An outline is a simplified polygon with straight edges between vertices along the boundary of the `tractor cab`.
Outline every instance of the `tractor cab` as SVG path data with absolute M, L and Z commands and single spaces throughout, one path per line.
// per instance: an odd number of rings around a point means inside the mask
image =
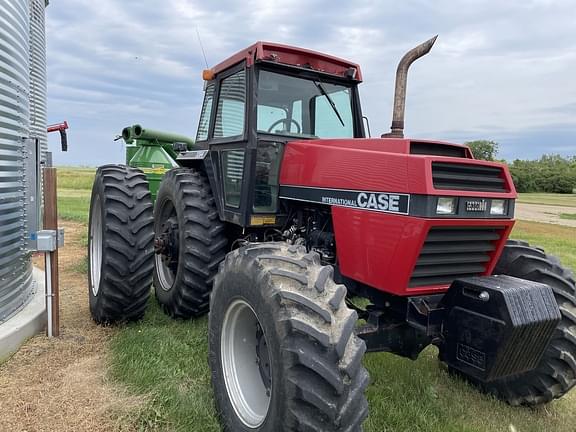
M 217 195 L 220 216 L 223 220 L 243 226 L 275 225 L 279 222 L 278 181 L 284 146 L 288 141 L 334 138 L 352 139 L 365 137 L 357 86 L 361 81 L 360 66 L 344 60 L 308 50 L 262 42 L 258 42 L 204 73 L 205 93 L 196 140 L 196 148 L 201 150 L 182 154 L 178 160 L 184 163 L 201 158 L 211 169 L 210 182 Z

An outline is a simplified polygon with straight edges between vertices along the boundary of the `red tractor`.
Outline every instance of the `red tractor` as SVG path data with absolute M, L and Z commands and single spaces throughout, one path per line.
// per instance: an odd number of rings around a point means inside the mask
M 370 377 L 361 362 L 365 352 L 386 351 L 414 359 L 431 343 L 438 347 L 440 359 L 451 370 L 513 405 L 540 405 L 562 396 L 576 384 L 576 289 L 573 273 L 540 249 L 508 238 L 514 224 L 515 187 L 505 164 L 475 160 L 469 148 L 444 142 L 408 139 L 403 134 L 407 70 L 412 62 L 431 50 L 435 37 L 407 53 L 398 66 L 392 130 L 380 138 L 367 138 L 358 92 L 362 77 L 359 65 L 318 52 L 260 41 L 205 72 L 205 94 L 194 150 L 175 145 L 179 167 L 165 173 L 154 204 L 141 170 L 123 166 L 102 166 L 96 176 L 91 206 L 89 275 L 91 311 L 96 322 L 107 323 L 142 318 L 152 282 L 157 300 L 171 317 L 185 319 L 209 312 L 209 355 L 216 405 L 225 431 L 360 431 L 369 411 L 365 393 Z

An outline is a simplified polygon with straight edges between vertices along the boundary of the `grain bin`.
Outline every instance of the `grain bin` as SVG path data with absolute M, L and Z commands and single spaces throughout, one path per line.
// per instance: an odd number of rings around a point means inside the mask
M 45 48 L 44 11 L 47 0 L 1 0 L 0 5 L 0 348 L 0 357 L 15 343 L 14 332 L 19 329 L 38 330 L 38 323 L 32 326 L 27 322 L 22 322 L 20 315 L 26 315 L 30 321 L 30 305 L 36 304 L 40 309 L 32 314 L 35 320 L 43 313 L 44 307 L 42 273 L 33 269 L 28 243 L 28 238 L 36 217 L 30 203 L 36 194 L 37 179 L 35 170 L 30 170 L 30 156 L 28 152 L 31 140 L 37 139 L 42 150 L 46 152 L 46 71 Z
M 0 77 L 0 164 L 0 320 L 5 320 L 26 303 L 30 297 L 32 288 L 32 268 L 30 256 L 26 249 L 25 194 L 24 138 L 30 136 L 29 73 L 29 2 L 25 0 L 9 0 L 0 2 Z
M 47 106 L 46 59 L 45 20 L 45 8 L 47 4 L 47 0 L 30 0 L 30 47 L 29 51 L 30 67 L 30 130 L 31 136 L 39 140 L 43 160 L 45 159 L 47 151 Z

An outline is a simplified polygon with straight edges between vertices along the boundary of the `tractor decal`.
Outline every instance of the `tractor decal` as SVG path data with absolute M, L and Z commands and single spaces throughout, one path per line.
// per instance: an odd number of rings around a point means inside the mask
M 488 207 L 488 202 L 484 199 L 480 199 L 482 200 L 467 200 L 466 203 L 466 211 L 469 212 L 483 212 L 487 211 Z
M 280 197 L 284 199 L 316 203 L 327 205 L 353 208 L 390 213 L 408 215 L 410 203 L 410 195 L 396 193 L 350 190 L 322 188 L 314 188 L 298 186 L 281 186 L 280 191 Z

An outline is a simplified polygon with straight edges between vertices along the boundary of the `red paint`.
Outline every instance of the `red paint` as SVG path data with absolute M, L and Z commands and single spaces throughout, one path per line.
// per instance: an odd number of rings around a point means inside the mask
M 510 174 L 504 164 L 475 160 L 468 149 L 464 158 L 410 154 L 410 139 L 364 139 L 314 140 L 290 142 L 286 146 L 280 176 L 280 184 L 284 185 L 444 196 L 459 196 L 515 199 L 516 193 Z M 409 279 L 429 230 L 432 226 L 503 226 L 500 238 L 488 264 L 486 274 L 491 274 L 507 238 L 514 224 L 514 220 L 472 219 L 428 219 L 334 206 L 332 211 L 340 271 L 346 276 L 380 290 L 404 296 L 442 292 L 448 290 L 448 285 L 408 288 Z M 501 167 L 508 191 L 501 193 L 434 189 L 432 178 L 432 165 L 434 161 Z M 455 145 L 447 143 L 436 143 L 442 145 Z
M 380 192 L 391 192 L 443 196 L 456 196 L 510 198 L 517 198 L 512 179 L 504 164 L 464 158 L 410 154 L 410 139 L 325 139 L 289 142 L 286 146 L 280 176 L 280 184 L 285 185 L 361 190 Z M 504 168 L 503 172 L 509 192 L 495 193 L 454 190 L 434 190 L 432 178 L 432 165 L 433 161 L 463 163 Z
M 64 122 L 56 124 L 50 125 L 47 127 L 47 131 L 48 133 L 65 130 L 69 129 L 69 126 L 66 120 Z
M 449 285 L 441 285 L 413 288 L 408 288 L 408 283 L 429 229 L 434 226 L 503 226 L 501 237 L 487 267 L 486 275 L 491 274 L 507 238 L 514 224 L 513 220 L 459 219 L 455 220 L 439 219 L 426 219 L 334 206 L 332 210 L 339 266 L 343 275 L 380 290 L 402 296 L 437 293 L 446 291 Z
M 248 67 L 259 61 L 274 61 L 281 64 L 303 67 L 307 65 L 315 70 L 343 77 L 351 67 L 356 71 L 354 81 L 361 82 L 362 78 L 359 65 L 340 58 L 310 50 L 286 45 L 266 42 L 257 42 L 247 48 L 240 51 L 212 68 L 215 74 L 217 74 L 245 60 Z

